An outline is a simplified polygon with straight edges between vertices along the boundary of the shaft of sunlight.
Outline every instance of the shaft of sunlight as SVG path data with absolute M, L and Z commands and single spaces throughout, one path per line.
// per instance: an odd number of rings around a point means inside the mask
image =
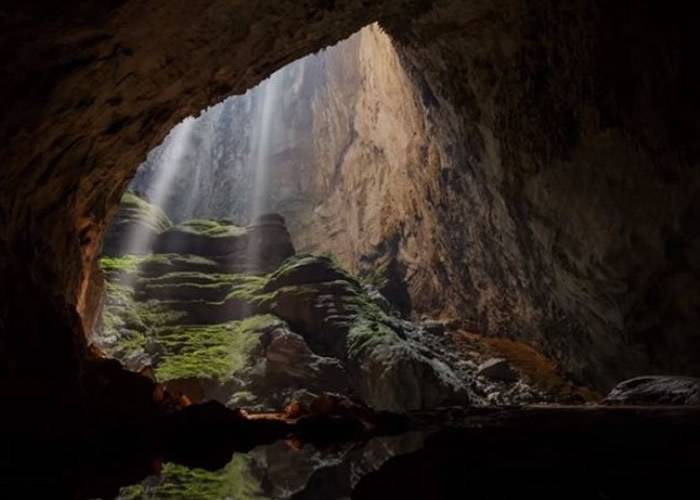
M 283 71 L 279 71 L 270 77 L 268 81 L 264 83 L 261 89 L 262 95 L 262 106 L 255 119 L 256 123 L 253 124 L 254 136 L 254 155 L 253 159 L 254 171 L 254 188 L 252 196 L 251 221 L 265 212 L 267 207 L 267 199 L 269 192 L 269 182 L 270 164 L 272 149 L 274 145 L 277 120 L 278 103 L 283 77 Z
M 194 117 L 188 117 L 173 129 L 165 141 L 162 151 L 157 160 L 156 174 L 153 181 L 152 188 L 149 193 L 150 202 L 156 206 L 162 208 L 172 183 L 177 173 L 182 167 L 195 121 Z M 130 254 L 149 254 L 152 250 L 152 233 L 149 227 L 143 224 L 134 224 L 126 236 L 126 251 Z

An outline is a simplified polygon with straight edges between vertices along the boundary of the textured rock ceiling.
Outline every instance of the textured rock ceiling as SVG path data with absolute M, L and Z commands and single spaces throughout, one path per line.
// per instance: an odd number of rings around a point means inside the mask
M 90 309 L 85 293 L 101 235 L 133 170 L 176 122 L 227 96 L 245 91 L 285 63 L 350 35 L 365 25 L 378 19 L 393 37 L 428 100 L 436 98 L 445 114 L 458 164 L 442 173 L 445 188 L 438 232 L 451 260 L 443 263 L 445 284 L 477 308 L 475 321 L 487 332 L 522 336 L 552 351 L 576 377 L 602 386 L 639 370 L 699 372 L 697 325 L 700 295 L 697 255 L 698 241 L 698 77 L 694 57 L 694 28 L 690 12 L 655 1 L 630 2 L 529 0 L 471 1 L 247 1 L 213 0 L 142 2 L 8 2 L 0 14 L 0 91 L 5 106 L 0 121 L 0 280 L 0 376 L 10 394 L 69 387 L 75 380 L 83 347 L 76 312 Z

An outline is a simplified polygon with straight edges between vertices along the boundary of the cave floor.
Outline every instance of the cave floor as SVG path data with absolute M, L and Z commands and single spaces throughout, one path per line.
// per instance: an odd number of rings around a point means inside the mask
M 7 498 L 289 498 L 301 499 L 364 498 L 491 498 L 674 498 L 695 485 L 700 468 L 700 408 L 665 407 L 537 406 L 517 408 L 453 408 L 413 413 L 373 433 L 344 433 L 319 421 L 298 433 L 295 428 L 281 439 L 274 438 L 238 446 L 229 439 L 217 439 L 218 429 L 186 437 L 197 443 L 196 450 L 174 453 L 170 450 L 153 453 L 119 439 L 91 447 L 70 443 L 32 448 L 13 441 L 11 436 L 3 440 L 11 456 L 4 459 L 0 484 L 5 492 L 17 492 Z M 285 420 L 280 416 L 268 415 L 257 420 Z

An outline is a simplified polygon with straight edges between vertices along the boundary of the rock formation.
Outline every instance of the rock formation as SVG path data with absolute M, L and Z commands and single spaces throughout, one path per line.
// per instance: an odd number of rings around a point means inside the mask
M 106 256 L 101 260 L 106 277 L 107 294 L 102 332 L 94 338 L 99 347 L 134 371 L 153 370 L 156 379 L 172 394 L 182 394 L 195 403 L 215 399 L 235 407 L 270 411 L 329 392 L 347 394 L 379 409 L 401 411 L 470 403 L 467 385 L 448 366 L 407 339 L 403 323 L 388 310 L 386 303 L 372 297 L 362 284 L 327 257 L 296 256 L 282 217 L 271 215 L 262 217 L 245 229 L 223 221 L 199 219 L 172 226 L 150 223 L 167 219 L 158 208 L 128 192 L 113 229 L 107 235 Z M 133 235 L 124 228 L 146 237 L 154 251 L 148 254 L 121 253 L 126 249 L 143 250 L 143 246 L 121 245 L 120 240 L 133 241 Z

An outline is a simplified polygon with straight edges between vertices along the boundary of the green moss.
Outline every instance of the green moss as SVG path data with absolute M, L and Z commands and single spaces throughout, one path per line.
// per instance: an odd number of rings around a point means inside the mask
M 160 232 L 172 226 L 172 223 L 165 213 L 158 207 L 150 203 L 131 192 L 125 192 L 121 200 L 120 209 L 120 218 L 127 219 L 137 220 L 150 226 L 158 232 Z
M 164 300 L 193 300 L 222 301 L 231 290 L 231 283 L 213 283 L 209 284 L 191 283 L 176 283 L 154 284 L 148 284 L 139 286 L 137 298 L 144 296 Z
M 116 332 L 118 352 L 133 352 L 147 348 L 155 358 L 157 379 L 164 381 L 181 378 L 199 377 L 226 382 L 251 364 L 251 356 L 259 344 L 260 333 L 284 320 L 321 338 L 337 356 L 360 359 L 378 347 L 395 343 L 401 339 L 401 328 L 372 299 L 360 282 L 340 267 L 332 258 L 306 255 L 288 259 L 274 272 L 263 276 L 233 274 L 176 268 L 171 265 L 178 259 L 207 266 L 215 263 L 202 257 L 161 254 L 144 258 L 136 271 L 144 271 L 148 264 L 161 266 L 152 276 L 141 275 L 136 282 L 137 297 L 151 297 L 147 302 L 134 300 L 134 289 L 118 284 L 108 284 L 108 305 L 105 316 L 105 331 Z M 239 321 L 223 321 L 256 312 L 275 313 L 283 318 L 268 314 Z M 152 300 L 155 295 L 168 300 Z M 197 323 L 182 326 L 183 322 Z
M 350 281 L 355 281 L 351 274 L 342 267 L 335 256 L 331 254 L 317 255 L 308 254 L 296 255 L 288 258 L 280 264 L 279 268 L 269 275 L 270 281 L 284 276 L 288 276 L 305 268 L 314 268 L 314 271 L 320 273 L 324 272 L 340 276 Z
M 212 260 L 197 255 L 181 254 L 174 254 L 155 254 L 145 257 L 140 264 L 138 270 L 142 277 L 148 277 L 159 276 L 175 272 L 219 273 L 219 264 Z
M 171 463 L 164 464 L 158 483 L 154 485 L 149 484 L 152 480 L 143 484 L 120 489 L 119 498 L 134 499 L 139 498 L 147 500 L 174 499 L 202 500 L 219 499 L 256 500 L 265 498 L 259 481 L 253 473 L 252 458 L 248 455 L 236 454 L 231 461 L 225 467 L 218 471 L 209 471 Z
M 130 304 L 133 298 L 133 288 L 126 284 L 105 280 L 105 288 L 108 299 L 108 303 L 117 304 Z
M 141 352 L 145 349 L 147 342 L 146 336 L 140 332 L 126 329 L 128 330 L 122 330 L 119 342 L 117 346 L 118 352 L 123 356 L 128 356 L 136 353 Z
M 174 263 L 180 262 L 193 264 L 216 265 L 216 262 L 201 256 L 186 254 L 178 254 L 173 253 L 169 254 L 153 254 L 143 258 L 142 264 L 167 264 L 171 265 Z
M 368 271 L 364 273 L 360 276 L 360 280 L 363 284 L 371 286 L 377 289 L 381 289 L 387 286 L 389 280 L 387 276 L 388 268 L 388 262 L 381 265 L 375 269 Z
M 154 300 L 150 300 L 145 302 L 136 302 L 134 305 L 134 312 L 143 323 L 150 329 L 171 325 L 175 324 L 187 316 L 183 311 L 173 310 L 168 303 Z
M 283 323 L 281 320 L 271 315 L 263 315 L 217 325 L 199 326 L 181 326 L 157 330 L 155 338 L 164 351 L 156 371 L 157 379 L 164 381 L 181 378 L 196 377 L 210 378 L 224 382 L 229 380 L 240 370 L 249 365 L 251 352 L 258 346 L 260 333 Z
M 224 220 L 200 219 L 196 219 L 187 221 L 177 226 L 176 229 L 194 234 L 216 238 L 221 237 L 235 237 L 245 235 L 246 229 L 229 223 Z
M 271 294 L 264 292 L 265 288 L 269 281 L 267 276 L 242 275 L 237 275 L 236 279 L 232 284 L 231 292 L 227 295 L 226 300 L 235 299 L 257 305 L 260 305 L 271 298 Z
M 385 323 L 363 316 L 359 316 L 353 323 L 349 330 L 347 340 L 347 347 L 348 357 L 352 359 L 356 359 L 360 358 L 374 349 L 383 345 L 391 345 L 400 341 L 400 338 L 396 332 Z
M 102 256 L 99 261 L 101 269 L 110 277 L 115 278 L 118 273 L 128 274 L 141 273 L 148 275 L 157 274 L 155 275 L 169 274 L 176 272 L 184 273 L 188 272 L 200 274 L 211 272 L 217 274 L 219 266 L 217 262 L 200 256 L 184 254 L 153 254 L 151 255 L 127 255 L 119 257 Z
M 183 312 L 171 309 L 167 304 L 156 301 L 141 302 L 134 300 L 134 294 L 133 289 L 126 285 L 108 282 L 106 284 L 107 298 L 103 315 L 103 336 L 106 341 L 103 346 L 108 354 L 121 359 L 144 350 L 150 337 L 157 328 L 178 323 L 187 315 Z
M 101 257 L 99 263 L 102 270 L 106 273 L 114 272 L 135 273 L 140 263 L 144 260 L 145 256 L 133 255 L 126 255 L 119 257 L 113 257 L 105 256 Z
M 235 283 L 240 279 L 240 275 L 223 273 L 215 273 L 193 272 L 182 271 L 180 272 L 173 272 L 167 273 L 161 276 L 140 279 L 138 284 L 150 285 L 154 285 L 174 283 L 174 284 L 183 283 L 201 284 L 216 283 Z

